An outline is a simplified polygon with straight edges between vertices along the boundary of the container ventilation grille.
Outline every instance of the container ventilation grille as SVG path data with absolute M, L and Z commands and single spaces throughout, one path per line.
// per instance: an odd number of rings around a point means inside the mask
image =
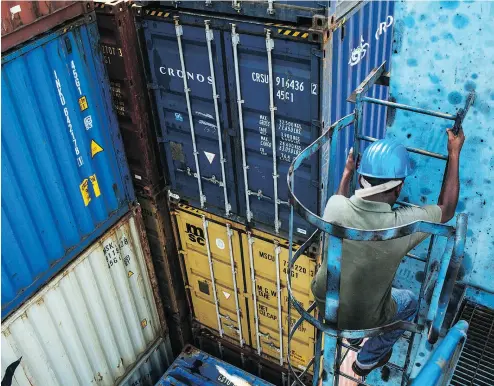
M 490 386 L 494 385 L 494 310 L 470 302 L 466 302 L 460 318 L 469 322 L 469 326 L 466 343 L 461 354 L 450 384 L 453 386 Z

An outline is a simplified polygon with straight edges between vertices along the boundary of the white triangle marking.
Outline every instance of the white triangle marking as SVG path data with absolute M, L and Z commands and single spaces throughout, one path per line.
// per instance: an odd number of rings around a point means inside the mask
M 226 299 L 230 299 L 228 298 L 232 295 L 228 293 L 229 292 L 223 291 L 223 293 Z
M 215 154 L 213 153 L 208 152 L 204 151 L 204 155 L 205 154 L 207 158 L 210 163 L 211 165 L 215 157 Z

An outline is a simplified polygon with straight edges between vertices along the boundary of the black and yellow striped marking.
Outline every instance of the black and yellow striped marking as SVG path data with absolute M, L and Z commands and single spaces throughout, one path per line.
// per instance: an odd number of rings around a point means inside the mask
M 294 37 L 302 39 L 307 39 L 309 35 L 309 33 L 295 30 L 279 28 L 277 31 L 279 35 L 288 36 Z
M 310 36 L 308 32 L 304 32 L 291 29 L 290 27 L 283 24 L 267 23 L 265 25 L 274 27 L 278 27 L 277 31 L 278 35 L 289 36 L 298 38 L 302 39 L 306 39 Z
M 146 15 L 151 16 L 164 18 L 168 18 L 170 16 L 170 12 L 166 12 L 158 10 L 150 10 L 148 9 L 145 11 Z

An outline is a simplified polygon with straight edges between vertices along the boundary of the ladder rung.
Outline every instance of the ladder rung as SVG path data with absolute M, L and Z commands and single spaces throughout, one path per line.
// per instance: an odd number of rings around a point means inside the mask
M 434 111 L 406 105 L 387 101 L 369 97 L 362 97 L 362 101 L 370 103 L 377 104 L 399 109 L 404 110 L 410 111 L 422 114 L 436 117 L 455 121 L 457 117 L 450 114 L 448 114 Z
M 438 153 L 431 152 L 426 150 L 408 147 L 405 148 L 410 152 L 427 156 L 434 158 L 445 160 L 448 160 L 448 156 L 443 155 Z M 369 136 L 359 136 L 358 139 L 363 140 L 370 142 L 374 142 L 378 140 L 379 139 L 371 137 Z

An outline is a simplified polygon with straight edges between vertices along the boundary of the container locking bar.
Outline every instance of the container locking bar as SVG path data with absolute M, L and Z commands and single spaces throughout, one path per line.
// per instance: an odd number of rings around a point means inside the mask
M 269 84 L 269 94 L 270 106 L 269 104 L 272 138 L 272 147 L 273 169 L 273 182 L 274 194 L 275 216 L 275 233 L 279 234 L 279 229 L 281 224 L 279 220 L 279 210 L 278 187 L 278 179 L 279 177 L 277 167 L 276 135 L 276 131 L 275 112 L 277 109 L 274 104 L 274 91 L 273 70 L 272 51 L 274 48 L 274 41 L 271 37 L 271 31 L 266 29 L 266 47 L 268 62 Z
M 253 298 L 254 306 L 254 313 L 255 323 L 256 337 L 257 351 L 258 355 L 261 355 L 260 335 L 259 326 L 259 321 L 257 301 L 256 278 L 255 273 L 253 253 L 253 246 L 254 240 L 252 236 L 251 232 L 247 232 L 248 241 L 249 247 L 249 256 L 251 279 L 252 294 Z
M 210 21 L 205 19 L 205 30 L 206 40 L 208 51 L 208 55 L 212 87 L 213 98 L 215 114 L 217 130 L 220 161 L 222 177 L 222 185 L 224 193 L 225 207 L 225 213 L 228 218 L 231 210 L 231 206 L 228 199 L 228 193 L 226 183 L 226 179 L 225 166 L 226 160 L 223 153 L 221 122 L 220 120 L 218 102 L 219 96 L 217 92 L 213 58 L 211 43 L 214 39 L 214 35 L 212 30 L 210 28 Z
M 243 116 L 243 105 L 244 101 L 242 98 L 239 70 L 238 50 L 238 46 L 240 43 L 240 39 L 239 35 L 236 31 L 236 25 L 232 23 L 232 43 L 236 85 L 238 116 L 241 141 L 242 159 L 242 163 L 245 192 L 246 212 L 247 221 L 251 223 L 253 216 L 250 207 L 250 201 L 249 196 L 250 192 L 248 182 L 248 171 L 249 167 L 247 164 L 245 138 Z
M 212 285 L 212 289 L 216 312 L 217 321 L 220 337 L 223 337 L 223 331 L 221 321 L 221 317 L 219 309 L 219 304 L 217 296 L 215 278 L 213 264 L 211 251 L 209 241 L 208 226 L 208 222 L 203 214 L 202 216 L 203 228 L 205 241 L 207 250 L 208 262 L 210 270 L 210 274 Z
M 196 170 L 196 176 L 200 198 L 200 204 L 201 208 L 204 208 L 206 200 L 205 194 L 203 194 L 201 177 L 198 156 L 199 154 L 197 150 L 193 118 L 192 114 L 190 98 L 190 89 L 188 86 L 187 76 L 183 76 L 184 90 L 186 101 L 190 127 L 194 158 Z M 183 28 L 179 23 L 178 17 L 174 17 L 176 34 L 180 60 L 181 65 L 181 69 L 183 74 L 187 74 L 185 64 L 182 43 Z
M 233 232 L 231 228 L 231 224 L 226 223 L 229 252 L 231 269 L 234 288 L 234 295 L 236 311 L 240 347 L 243 347 L 244 343 L 242 332 L 242 326 L 240 312 L 240 308 L 238 296 L 237 276 L 236 278 L 237 271 L 235 265 L 233 253 L 233 247 L 232 242 Z
M 283 340 L 282 313 L 282 309 L 281 305 L 282 297 L 281 285 L 280 276 L 280 268 L 279 257 L 281 249 L 279 242 L 275 240 L 274 245 L 275 262 L 276 270 L 276 284 L 278 315 L 279 344 L 280 349 L 280 353 L 279 360 L 280 366 L 283 366 Z

